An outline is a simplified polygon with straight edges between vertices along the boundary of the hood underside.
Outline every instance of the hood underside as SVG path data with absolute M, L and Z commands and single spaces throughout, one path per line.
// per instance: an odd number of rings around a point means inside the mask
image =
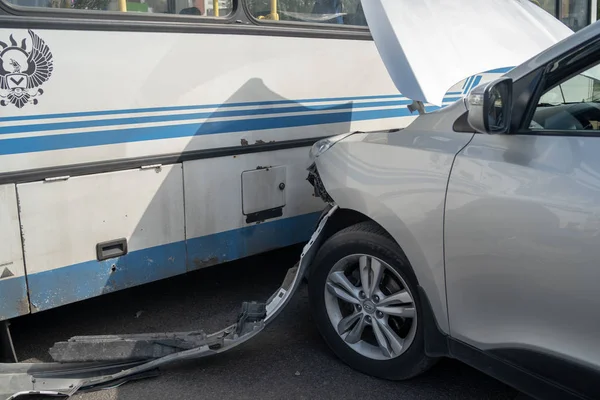
M 468 77 L 491 70 L 519 65 L 573 33 L 571 29 L 540 7 L 528 0 L 362 0 L 364 12 L 378 51 L 397 89 L 405 96 L 413 100 L 440 106 L 447 90 L 455 84 Z

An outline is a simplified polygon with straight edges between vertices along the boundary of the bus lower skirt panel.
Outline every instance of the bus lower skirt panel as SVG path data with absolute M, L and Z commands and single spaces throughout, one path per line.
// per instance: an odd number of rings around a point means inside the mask
M 255 336 L 278 315 L 287 304 L 298 287 L 321 243 L 320 235 L 329 217 L 338 209 L 335 205 L 320 220 L 314 233 L 304 248 L 299 262 L 287 272 L 281 287 L 265 302 L 244 302 L 236 322 L 222 330 L 208 335 L 202 331 L 121 335 L 86 336 L 74 337 L 64 342 L 58 342 L 49 350 L 55 363 L 22 363 L 0 364 L 0 399 L 13 399 L 34 395 L 57 397 L 68 397 L 77 392 L 90 391 L 115 387 L 129 381 L 157 376 L 159 367 L 183 360 L 200 358 L 220 353 L 235 347 Z

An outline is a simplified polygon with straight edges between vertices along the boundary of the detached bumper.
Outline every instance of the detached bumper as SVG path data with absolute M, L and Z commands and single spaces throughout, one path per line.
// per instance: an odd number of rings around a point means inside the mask
M 262 331 L 286 306 L 298 287 L 322 241 L 321 234 L 330 216 L 338 209 L 334 206 L 324 212 L 315 231 L 304 248 L 299 262 L 289 270 L 280 288 L 264 303 L 249 302 L 243 304 L 241 312 L 236 322 L 222 330 L 211 334 L 206 334 L 202 331 L 125 335 L 91 336 L 75 337 L 65 342 L 56 343 L 50 351 L 57 363 L 36 363 L 0 364 L 0 399 L 13 399 L 30 395 L 62 396 L 68 397 L 77 392 L 96 390 L 118 386 L 128 381 L 156 376 L 159 367 L 182 360 L 200 358 L 223 352 L 242 344 Z

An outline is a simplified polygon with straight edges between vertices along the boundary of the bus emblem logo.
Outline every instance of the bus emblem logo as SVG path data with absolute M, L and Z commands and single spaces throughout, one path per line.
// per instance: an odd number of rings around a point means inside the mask
M 10 45 L 0 40 L 0 105 L 5 106 L 12 104 L 18 108 L 22 108 L 27 104 L 37 105 L 38 101 L 37 97 L 41 96 L 44 92 L 40 87 L 50 78 L 53 70 L 53 56 L 45 42 L 32 31 L 28 30 L 32 42 L 28 49 L 27 39 L 23 38 L 20 44 L 14 39 L 13 34 L 9 36 Z

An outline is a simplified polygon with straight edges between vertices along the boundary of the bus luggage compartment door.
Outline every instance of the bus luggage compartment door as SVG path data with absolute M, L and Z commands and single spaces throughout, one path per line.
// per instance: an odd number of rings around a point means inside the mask
M 19 196 L 25 261 L 27 269 L 31 311 L 36 312 L 175 275 L 185 273 L 185 239 L 182 164 L 175 164 L 73 177 L 54 178 L 39 182 L 24 183 L 17 186 Z

